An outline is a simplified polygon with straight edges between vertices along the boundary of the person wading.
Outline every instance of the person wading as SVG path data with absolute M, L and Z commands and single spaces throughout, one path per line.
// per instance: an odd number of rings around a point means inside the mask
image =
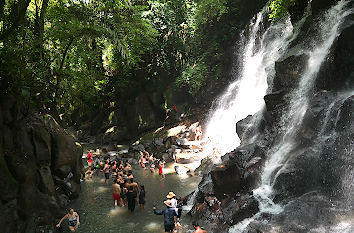
M 107 160 L 106 162 L 105 160 L 105 164 L 103 170 L 103 171 L 105 175 L 105 183 L 109 183 L 108 182 L 110 178 L 110 167 Z
M 166 201 L 164 201 L 164 203 L 167 207 L 167 208 L 161 211 L 156 210 L 156 209 L 155 205 L 153 208 L 154 214 L 159 215 L 164 215 L 164 224 L 165 232 L 173 232 L 174 229 L 177 223 L 177 216 L 176 212 L 172 207 L 171 199 Z
M 136 203 L 137 191 L 135 191 L 133 186 L 129 186 L 129 187 L 128 191 L 126 195 L 127 195 L 128 206 L 128 210 L 131 210 L 129 211 L 134 212 L 135 207 Z
M 112 191 L 114 202 L 115 207 L 117 207 L 118 203 L 118 201 L 121 205 L 121 200 L 120 196 L 121 190 L 120 185 L 118 183 L 117 179 L 115 179 L 112 185 Z
M 146 195 L 144 185 L 140 185 L 139 200 L 139 205 L 141 209 L 144 209 L 145 207 L 145 201 L 146 203 L 145 198 Z
M 71 232 L 76 232 L 78 229 L 79 224 L 80 226 L 79 215 L 74 210 L 73 208 L 70 208 L 68 212 L 68 214 L 64 215 L 62 219 L 60 221 L 56 226 L 56 227 L 60 227 L 63 220 L 68 219 L 69 228 Z

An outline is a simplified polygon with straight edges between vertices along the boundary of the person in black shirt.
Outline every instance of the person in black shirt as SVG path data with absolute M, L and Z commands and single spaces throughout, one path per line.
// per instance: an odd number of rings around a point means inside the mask
M 153 208 L 154 214 L 159 215 L 164 215 L 164 224 L 165 232 L 173 232 L 174 229 L 177 222 L 177 216 L 176 211 L 172 208 L 172 204 L 170 200 L 166 200 L 168 201 L 164 201 L 164 203 L 167 207 L 167 208 L 161 211 L 157 211 L 155 205 Z
M 139 205 L 141 209 L 144 209 L 145 205 L 145 194 L 146 196 L 145 191 L 144 185 L 140 185 L 139 201 Z

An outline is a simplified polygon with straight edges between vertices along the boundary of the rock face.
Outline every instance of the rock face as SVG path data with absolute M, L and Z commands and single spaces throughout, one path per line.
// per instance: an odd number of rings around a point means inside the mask
M 308 53 L 294 53 L 294 48 L 304 46 L 304 35 L 310 36 L 310 25 L 316 23 L 317 16 L 337 2 L 332 0 L 320 1 L 311 1 L 313 15 L 307 19 L 303 28 L 306 32 L 299 32 L 300 37 L 292 42 L 287 53 L 275 63 L 274 83 L 264 99 L 266 104 L 265 110 L 238 122 L 236 128 L 241 140 L 241 145 L 233 151 L 224 155 L 220 164 L 214 165 L 210 173 L 206 173 L 195 194 L 194 205 L 190 214 L 213 232 L 227 232 L 229 228 L 248 218 L 256 216 L 253 222 L 241 232 L 315 232 L 319 230 L 326 232 L 336 232 L 335 227 L 338 223 L 337 216 L 351 216 L 354 200 L 353 195 L 354 137 L 354 54 L 353 50 L 354 28 L 353 14 L 347 17 L 340 30 L 339 35 L 330 48 L 329 53 L 317 72 L 313 86 L 308 92 L 308 104 L 301 119 L 292 130 L 291 150 L 283 152 L 284 163 L 278 169 L 273 170 L 271 187 L 273 192 L 269 198 L 276 204 L 280 204 L 284 210 L 280 213 L 261 212 L 260 200 L 264 201 L 259 194 L 265 192 L 256 188 L 261 186 L 263 169 L 269 157 L 277 151 L 276 145 L 287 145 L 283 136 L 289 119 L 289 107 L 293 93 L 297 88 L 304 71 L 307 67 Z M 293 20 L 301 18 L 295 14 L 302 14 L 306 5 L 304 1 L 298 1 L 303 3 L 296 6 L 291 14 Z M 210 204 L 210 199 L 217 200 L 218 205 Z M 352 232 L 354 227 L 350 226 L 343 231 Z M 353 3 L 347 6 L 354 7 Z
M 27 112 L 25 107 L 20 104 L 11 96 L 1 97 L 0 110 L 0 182 L 2 186 L 0 193 L 2 211 L 0 215 L 0 224 L 2 228 L 1 232 L 37 232 L 44 229 L 49 229 L 55 226 L 54 222 L 62 214 L 62 207 L 66 204 L 68 200 L 77 196 L 79 189 L 79 185 L 83 166 L 81 161 L 82 149 L 80 145 L 76 144 L 72 136 L 68 135 L 55 121 L 51 116 Z M 64 180 L 72 184 L 70 189 L 65 183 Z M 68 175 L 73 177 L 67 180 Z

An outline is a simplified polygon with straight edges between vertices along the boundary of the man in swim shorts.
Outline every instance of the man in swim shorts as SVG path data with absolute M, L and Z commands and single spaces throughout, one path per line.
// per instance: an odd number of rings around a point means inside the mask
M 120 196 L 121 190 L 120 185 L 118 183 L 117 179 L 115 179 L 112 185 L 112 191 L 114 202 L 115 207 L 119 206 L 118 205 L 118 201 L 121 205 L 121 200 Z

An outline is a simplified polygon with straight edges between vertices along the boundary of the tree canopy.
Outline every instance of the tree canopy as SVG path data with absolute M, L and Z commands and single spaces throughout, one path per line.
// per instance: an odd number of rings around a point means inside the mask
M 106 107 L 114 101 L 119 102 L 124 97 L 133 97 L 140 90 L 151 86 L 162 89 L 172 84 L 177 88 L 184 88 L 194 97 L 208 81 L 219 79 L 222 75 L 223 49 L 233 43 L 233 34 L 237 29 L 234 22 L 238 20 L 235 16 L 238 10 L 239 1 L 222 0 L 50 0 L 0 0 L 0 80 L 3 91 L 12 91 L 23 97 L 30 104 L 73 123 L 75 113 L 82 117 L 93 109 Z M 294 0 L 270 0 L 271 18 L 276 18 L 284 14 L 284 9 Z

